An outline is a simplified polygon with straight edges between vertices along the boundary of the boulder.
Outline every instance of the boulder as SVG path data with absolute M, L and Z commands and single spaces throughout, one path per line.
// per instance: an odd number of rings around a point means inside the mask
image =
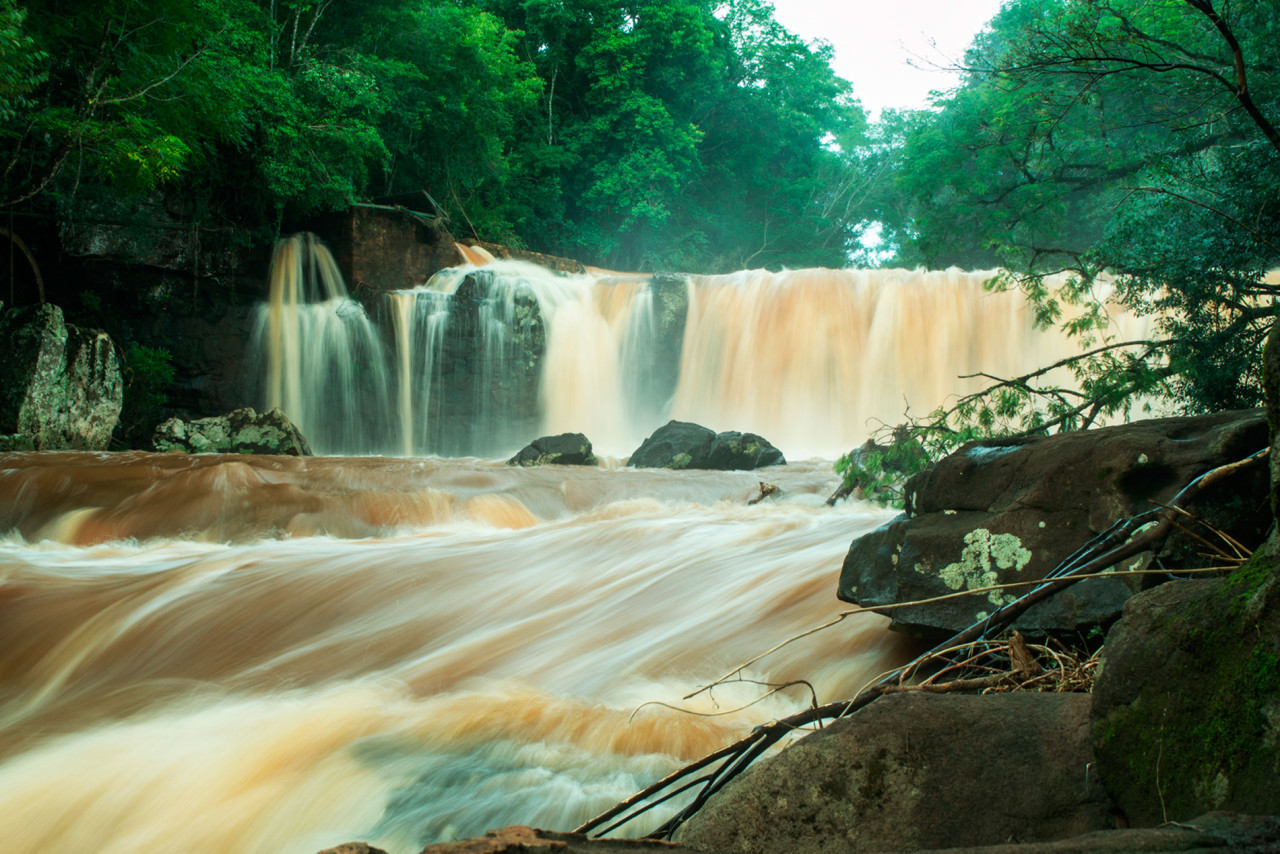
M 507 465 L 536 466 L 553 464 L 568 465 L 583 465 L 592 466 L 597 464 L 597 460 L 593 452 L 591 443 L 585 435 L 580 433 L 565 433 L 554 436 L 545 436 L 537 438 L 507 461 Z
M 1222 580 L 1170 582 L 1133 598 L 1107 636 L 1103 664 L 1095 682 L 1093 712 L 1096 759 L 1102 781 L 1131 824 L 1146 826 L 1185 820 L 1213 809 L 1280 816 L 1280 639 L 1280 545 L 1273 539 L 1232 575 Z
M 1206 814 L 1188 822 L 1152 828 L 1133 828 L 1099 831 L 1064 840 L 1038 843 L 1009 843 L 1001 845 L 944 849 L 947 854 L 1103 854 L 1138 854 L 1144 852 L 1215 854 L 1273 854 L 1280 849 L 1280 819 L 1272 816 L 1252 816 L 1219 812 Z
M 157 451 L 175 451 L 189 453 L 226 453 L 304 456 L 312 453 L 305 439 L 286 415 L 278 407 L 260 415 L 251 408 L 240 408 L 223 415 L 189 421 L 172 417 L 158 426 L 153 437 L 153 445 Z
M 716 435 L 712 430 L 697 424 L 672 420 L 649 436 L 629 458 L 628 465 L 633 467 L 683 469 L 700 467 L 694 464 L 706 459 Z
M 694 848 L 797 854 L 851 854 L 867 851 L 899 851 L 1059 839 L 1110 827 L 1106 797 L 1090 770 L 1089 696 L 1081 694 L 1016 693 L 982 696 L 903 693 L 886 695 L 856 713 L 804 738 L 778 755 L 758 763 L 718 793 L 682 827 L 677 840 Z
M 604 854 L 718 854 L 713 851 L 696 852 L 690 848 L 661 841 L 641 839 L 591 839 L 581 834 L 543 830 L 517 825 L 488 831 L 484 837 L 431 844 L 422 849 L 421 854 L 590 854 L 595 851 Z
M 729 431 L 717 434 L 713 440 L 704 465 L 698 468 L 722 470 L 750 470 L 766 466 L 786 464 L 782 453 L 769 442 L 756 434 Z
M 941 596 L 960 590 L 1042 578 L 1076 550 L 1118 520 L 1170 501 L 1191 479 L 1216 466 L 1243 458 L 1267 445 L 1267 426 L 1261 411 L 1252 410 L 1193 417 L 1148 420 L 1120 426 L 1043 437 L 970 443 L 905 483 L 906 513 L 853 543 L 843 564 L 838 593 L 840 599 L 869 607 Z M 1017 620 L 1023 633 L 1074 632 L 1113 622 L 1129 597 L 1143 587 L 1142 576 L 1086 580 L 1029 610 Z M 1191 506 L 1199 517 L 1252 546 L 1262 541 L 1271 523 L 1266 467 L 1259 464 L 1201 493 Z M 889 611 L 896 629 L 922 635 L 951 635 L 982 618 L 1020 591 L 997 591 Z M 1201 565 L 1203 545 L 1183 534 L 1169 538 L 1158 556 L 1147 553 L 1126 560 L 1124 568 L 1145 568 L 1156 556 L 1166 568 Z
M 760 436 L 752 433 L 724 432 L 717 434 L 705 427 L 692 423 L 672 420 L 649 436 L 630 457 L 628 465 L 634 467 L 682 469 L 749 470 L 764 466 L 785 464 L 785 459 L 781 452 Z
M 60 449 L 99 450 L 107 448 L 121 412 L 123 389 L 121 371 L 112 340 L 103 332 L 66 324 L 59 306 L 44 304 L 8 310 L 0 315 L 0 351 L 6 355 L 0 361 L 0 450 L 47 450 Z

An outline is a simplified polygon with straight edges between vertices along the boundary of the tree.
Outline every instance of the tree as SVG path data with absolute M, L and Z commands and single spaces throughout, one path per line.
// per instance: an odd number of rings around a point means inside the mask
M 529 243 L 604 265 L 625 268 L 734 269 L 745 264 L 845 263 L 853 218 L 831 199 L 824 179 L 842 165 L 832 141 L 849 141 L 866 120 L 830 67 L 830 48 L 805 43 L 778 25 L 767 2 L 738 0 L 719 6 L 700 0 L 571 0 L 489 0 L 487 7 L 521 35 L 518 54 L 534 64 L 544 84 L 539 114 L 523 118 L 517 154 L 525 181 L 536 187 L 519 229 Z
M 905 260 L 1005 266 L 1015 273 L 1001 282 L 1028 291 L 1046 324 L 1074 315 L 1070 329 L 1094 342 L 1109 340 L 1106 315 L 1096 297 L 1100 283 L 1113 276 L 1118 297 L 1130 310 L 1157 316 L 1162 336 L 1127 350 L 1108 349 L 1076 365 L 1094 387 L 1063 423 L 1075 427 L 1166 380 L 1162 388 L 1189 411 L 1256 404 L 1261 394 L 1256 370 L 1262 335 L 1275 313 L 1266 272 L 1280 262 L 1274 235 L 1280 186 L 1280 157 L 1272 117 L 1280 112 L 1276 39 L 1280 32 L 1280 10 L 1273 4 L 1221 4 L 1205 0 L 1024 0 L 1006 5 L 966 56 L 966 82 L 935 112 L 906 117 L 901 144 L 891 155 L 896 184 L 878 201 Z M 1024 397 L 1023 424 L 1030 428 L 1064 414 L 1064 410 L 1034 406 Z M 1071 275 L 1059 286 L 1048 276 L 1061 270 Z

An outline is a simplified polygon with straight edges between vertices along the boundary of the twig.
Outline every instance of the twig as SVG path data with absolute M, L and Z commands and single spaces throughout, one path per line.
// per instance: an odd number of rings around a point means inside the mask
M 706 801 L 777 742 L 799 729 L 821 721 L 844 717 L 866 706 L 928 661 L 987 640 L 992 634 L 1003 630 L 1023 611 L 1083 578 L 1121 574 L 1098 571 L 1146 549 L 1167 535 L 1179 507 L 1206 488 L 1267 457 L 1267 448 L 1246 458 L 1208 471 L 1187 484 L 1169 504 L 1117 523 L 1067 558 L 1032 590 L 900 668 L 889 671 L 849 699 L 814 707 L 759 727 L 741 740 L 677 771 L 577 828 L 575 832 L 589 833 L 610 820 L 628 814 L 609 828 L 617 828 L 653 805 L 626 814 L 633 807 L 669 788 L 675 783 L 720 761 L 719 767 L 698 780 L 703 786 L 693 800 L 648 836 L 668 839 L 683 822 L 699 810 Z M 833 625 L 848 615 L 843 614 L 828 625 Z M 968 595 L 977 591 L 964 591 L 953 595 Z M 812 634 L 826 625 L 797 636 Z M 1151 571 L 1131 571 L 1134 575 Z
M 728 715 L 745 710 L 786 689 L 798 685 L 805 685 L 809 690 L 812 697 L 812 706 L 817 707 L 817 696 L 812 684 L 806 680 L 794 680 L 781 684 L 772 686 L 770 691 L 744 705 L 732 709 L 715 712 L 700 712 L 693 710 L 681 708 L 662 701 L 650 701 L 642 704 L 633 711 L 629 719 L 629 723 L 641 709 L 653 705 L 664 707 L 682 713 L 703 717 L 715 717 Z M 754 680 L 743 680 L 750 683 Z M 771 684 L 769 683 L 754 683 L 758 684 Z

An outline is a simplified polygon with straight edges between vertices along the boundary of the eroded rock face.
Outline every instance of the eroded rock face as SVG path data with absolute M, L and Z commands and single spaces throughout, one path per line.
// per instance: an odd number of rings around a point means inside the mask
M 121 412 L 123 387 L 120 369 L 112 340 L 102 331 L 81 329 L 65 323 L 60 307 L 44 304 L 9 310 L 0 315 L 0 427 L 0 450 L 51 450 L 56 449 L 99 450 L 107 448 Z
M 672 420 L 649 436 L 630 457 L 628 464 L 633 467 L 683 469 L 747 470 L 772 465 L 784 465 L 786 461 L 782 453 L 769 442 L 756 434 L 730 431 L 717 434 L 707 428 L 697 424 Z
M 677 840 L 696 848 L 714 848 L 746 852 L 806 854 L 849 854 L 868 851 L 898 851 L 1058 839 L 1109 827 L 1106 797 L 1090 770 L 1088 695 L 1016 693 L 985 696 L 898 694 L 881 697 L 861 711 L 803 739 L 771 759 L 763 760 L 712 798 L 683 828 Z
M 1095 683 L 1093 711 L 1096 759 L 1103 782 L 1131 824 L 1148 827 L 1167 821 L 1183 821 L 1212 809 L 1280 816 L 1280 641 L 1280 544 L 1273 539 L 1244 566 L 1223 580 L 1170 582 L 1133 598 L 1107 636 L 1103 664 Z
M 1189 481 L 1211 468 L 1243 458 L 1267 445 L 1267 427 L 1262 412 L 1250 410 L 1187 418 L 1159 419 L 1043 438 L 969 444 L 906 483 L 907 513 L 853 543 L 845 560 L 839 587 L 840 599 L 870 607 L 939 596 L 961 590 L 1038 579 L 1114 522 L 1171 500 Z M 1139 577 L 1085 580 L 1026 612 L 1017 622 L 1024 632 L 1075 632 L 1113 621 L 1128 598 L 1144 586 Z M 1260 542 L 1270 524 L 1266 467 L 1259 465 L 1201 494 L 1191 507 L 1203 518 L 1251 545 Z M 997 591 L 886 612 L 900 630 L 927 635 L 947 635 L 962 630 L 1027 588 Z M 1202 547 L 1185 537 L 1173 537 L 1158 556 L 1165 567 L 1200 565 Z M 1124 569 L 1145 568 L 1155 556 L 1148 553 L 1124 561 Z
M 279 408 L 260 414 L 251 408 L 241 408 L 224 415 L 190 421 L 172 418 L 158 426 L 153 438 L 153 445 L 157 451 L 176 451 L 188 453 L 225 453 L 304 456 L 312 454 L 309 446 L 297 428 Z
M 534 466 L 555 464 L 564 465 L 596 465 L 597 461 L 592 449 L 592 444 L 583 433 L 565 433 L 554 436 L 544 436 L 536 439 L 507 461 L 507 465 Z

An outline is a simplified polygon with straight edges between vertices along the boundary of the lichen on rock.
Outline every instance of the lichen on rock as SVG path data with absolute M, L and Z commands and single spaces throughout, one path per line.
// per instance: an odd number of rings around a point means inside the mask
M 0 361 L 0 448 L 45 450 L 68 449 L 100 450 L 108 447 L 122 407 L 123 387 L 121 371 L 112 340 L 103 332 L 66 324 L 59 306 L 44 304 L 0 312 L 0 351 L 6 355 Z
M 311 454 L 310 447 L 297 428 L 278 407 L 260 415 L 251 408 L 241 408 L 224 415 L 190 421 L 174 418 L 169 419 L 158 426 L 153 437 L 153 446 L 158 451 L 175 451 L 189 453 L 219 453 L 264 454 L 303 456 Z
M 941 579 L 951 590 L 974 589 L 993 586 L 1000 580 L 996 569 L 1011 569 L 1021 571 L 1032 558 L 1032 553 L 1022 546 L 1021 540 L 1010 533 L 992 534 L 989 529 L 979 528 L 966 535 L 960 560 L 944 567 L 940 572 Z M 1013 599 L 1009 596 L 1003 596 L 999 590 L 992 590 L 987 598 L 992 604 L 1000 605 Z

